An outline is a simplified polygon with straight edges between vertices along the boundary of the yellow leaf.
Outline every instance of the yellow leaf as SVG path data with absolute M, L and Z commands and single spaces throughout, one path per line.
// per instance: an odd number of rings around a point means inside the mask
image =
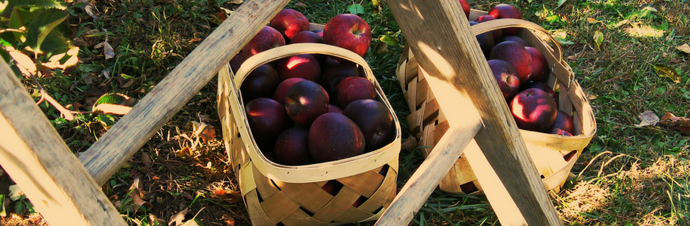
M 67 53 L 63 53 L 51 56 L 48 62 L 42 64 L 44 67 L 52 69 L 64 69 L 68 67 L 73 66 L 77 64 L 79 60 L 78 57 L 79 47 L 75 46 L 74 45 Z M 69 56 L 69 57 L 65 63 L 60 63 L 60 62 L 65 56 Z
M 587 22 L 590 23 L 595 23 L 599 22 L 599 21 L 593 18 L 587 18 Z
M 681 78 L 679 74 L 675 71 L 676 70 L 665 65 L 659 64 L 655 64 L 654 67 L 655 71 L 659 77 L 663 77 L 670 78 L 675 83 L 679 83 L 681 82 Z
M 686 44 L 683 45 L 675 47 L 677 48 L 675 49 L 678 49 L 680 51 L 690 54 L 690 45 Z

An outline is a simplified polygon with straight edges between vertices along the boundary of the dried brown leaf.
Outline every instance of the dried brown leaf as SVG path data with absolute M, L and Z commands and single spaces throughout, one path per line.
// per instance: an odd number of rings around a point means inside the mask
M 90 16 L 94 19 L 98 19 L 99 15 L 100 17 L 100 12 L 98 12 L 97 8 L 90 4 L 84 7 L 84 9 L 89 16 Z
M 144 164 L 146 168 L 151 168 L 152 164 L 152 162 L 151 158 L 147 152 L 142 152 L 141 156 L 141 160 L 143 164 Z
M 194 136 L 199 138 L 205 143 L 211 140 L 215 139 L 215 133 L 216 135 L 215 129 L 214 127 L 203 122 L 200 122 L 192 121 L 193 128 L 193 132 Z
M 654 112 L 647 110 L 639 115 L 642 121 L 638 124 L 634 126 L 638 127 L 651 126 L 655 125 L 660 121 L 659 118 Z
M 218 199 L 229 202 L 230 203 L 235 203 L 239 202 L 243 200 L 241 192 L 237 191 L 229 190 L 221 189 L 223 188 L 219 188 L 212 191 L 211 196 L 213 198 Z
M 156 222 L 157 222 L 162 225 L 165 225 L 167 222 L 163 219 L 158 218 L 157 216 L 151 213 L 149 213 L 148 218 L 149 216 L 149 220 L 151 223 Z
M 667 113 L 662 117 L 660 124 L 678 130 L 683 133 L 690 133 L 690 119 L 685 117 L 678 117 L 669 112 L 665 112 Z
M 185 209 L 176 214 L 173 215 L 168 223 L 168 225 L 170 225 L 174 224 L 175 226 L 182 225 L 183 222 L 185 218 L 185 215 L 188 214 L 189 210 L 189 208 L 185 208 Z
M 676 47 L 676 49 L 685 53 L 690 54 L 690 45 L 686 44 L 679 46 Z
M 231 217 L 227 217 L 230 218 L 224 221 L 226 225 L 230 226 L 234 226 L 235 224 L 235 219 Z
M 300 6 L 305 7 L 308 5 L 303 2 L 299 2 L 294 4 L 297 6 Z
M 414 136 L 410 135 L 402 145 L 402 149 L 404 150 L 408 150 L 409 151 L 414 149 L 419 146 L 416 138 Z

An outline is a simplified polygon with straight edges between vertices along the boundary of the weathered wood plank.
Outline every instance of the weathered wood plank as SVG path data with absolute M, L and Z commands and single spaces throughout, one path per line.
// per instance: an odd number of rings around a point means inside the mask
M 121 118 L 114 126 L 86 151 L 78 157 L 98 184 L 103 184 L 167 122 L 204 86 L 208 83 L 219 70 L 226 63 L 281 9 L 287 4 L 288 0 L 247 0 L 215 30 L 169 74 L 158 84 L 126 115 Z
M 438 90 L 440 86 L 452 86 L 459 92 L 471 96 L 485 126 L 474 136 L 478 144 L 502 183 L 508 189 L 511 199 L 503 202 L 514 202 L 529 225 L 561 225 L 560 221 L 523 143 L 521 136 L 500 92 L 480 49 L 475 37 L 471 32 L 467 19 L 458 15 L 463 15 L 460 4 L 455 0 L 423 1 L 389 0 L 388 5 L 401 28 L 407 41 L 419 63 L 431 76 L 443 82 L 437 83 L 428 82 L 432 91 Z M 465 109 L 455 104 L 452 95 L 434 92 L 443 111 L 448 118 L 451 128 L 461 122 L 463 117 L 450 117 L 462 113 Z M 516 212 L 508 213 L 496 212 L 500 220 L 502 215 L 514 216 Z M 482 177 L 481 172 L 477 172 L 477 176 Z M 501 203 L 492 203 L 493 206 Z
M 102 192 L 99 185 L 94 181 L 38 107 L 9 67 L 4 61 L 0 59 L 0 118 L 0 164 L 18 185 L 35 207 L 51 225 L 127 225 L 116 209 Z

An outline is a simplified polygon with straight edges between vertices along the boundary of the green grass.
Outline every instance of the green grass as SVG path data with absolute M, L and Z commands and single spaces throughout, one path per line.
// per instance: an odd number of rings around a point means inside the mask
M 590 95 L 597 123 L 597 133 L 573 169 L 573 173 L 580 176 L 559 193 L 553 195 L 553 202 L 566 225 L 690 225 L 690 169 L 688 136 L 665 126 L 635 127 L 640 121 L 639 114 L 649 109 L 661 117 L 666 111 L 682 117 L 690 117 L 690 85 L 688 55 L 674 48 L 690 42 L 688 18 L 690 11 L 687 0 L 672 1 L 630 0 L 571 0 L 559 7 L 557 1 L 523 1 L 505 0 L 520 7 L 525 18 L 543 26 L 562 39 L 566 58 L 585 92 Z M 217 17 L 223 8 L 232 10 L 239 5 L 223 1 L 177 1 L 117 0 L 97 3 L 100 17 L 93 20 L 81 7 L 71 7 L 68 23 L 72 25 L 76 45 L 81 47 L 78 66 L 64 71 L 56 71 L 38 80 L 49 93 L 64 106 L 89 105 L 99 93 L 119 93 L 140 99 L 165 76 L 221 22 Z M 250 225 L 244 205 L 229 192 L 240 190 L 229 164 L 221 140 L 220 126 L 216 111 L 216 83 L 215 78 L 144 145 L 134 158 L 104 185 L 104 192 L 115 203 L 131 225 L 166 225 L 151 218 L 149 214 L 166 220 L 188 207 L 187 221 L 193 217 L 207 225 L 226 225 L 229 220 L 238 225 Z M 368 1 L 363 1 L 364 13 L 359 14 L 371 25 L 374 41 L 366 59 L 394 108 L 403 128 L 403 137 L 409 136 L 405 117 L 410 113 L 395 76 L 395 69 L 405 41 L 399 27 L 384 2 L 380 11 Z M 449 194 L 436 190 L 413 220 L 411 225 L 500 225 L 485 197 Z M 67 121 L 50 105 L 43 102 L 40 106 L 73 152 L 85 151 L 120 117 L 79 114 L 74 121 Z M 332 1 L 304 0 L 290 2 L 287 7 L 302 11 L 312 22 L 325 23 L 334 15 L 345 13 L 353 1 Z M 216 127 L 216 139 L 193 149 L 187 137 L 192 137 L 191 121 L 201 121 Z M 399 189 L 424 159 L 416 150 L 401 152 L 398 185 Z M 653 65 L 665 65 L 680 74 L 680 84 L 658 75 Z M 150 208 L 134 204 L 132 185 L 138 177 L 144 201 L 150 203 Z M 2 218 L 0 222 L 10 225 L 42 224 L 25 214 L 18 219 Z M 115 58 L 105 60 L 102 49 L 95 49 L 94 45 L 107 40 L 115 51 Z M 498 1 L 469 1 L 474 9 L 487 10 Z M 25 84 L 36 99 L 35 85 L 26 79 Z M 598 48 L 594 35 L 601 31 L 603 39 Z M 385 49 L 379 40 L 386 40 Z M 15 206 L 6 209 L 11 213 Z

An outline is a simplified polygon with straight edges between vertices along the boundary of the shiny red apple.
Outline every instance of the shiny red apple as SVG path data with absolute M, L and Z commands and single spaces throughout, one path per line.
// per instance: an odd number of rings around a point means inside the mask
M 270 26 L 277 30 L 288 40 L 292 39 L 296 34 L 302 31 L 309 31 L 309 20 L 300 12 L 293 9 L 282 9 L 275 17 L 270 20 Z
M 247 59 L 252 56 L 269 49 L 284 45 L 286 44 L 285 40 L 280 32 L 274 28 L 268 26 L 264 26 L 243 48 L 241 51 L 245 59 Z
M 372 35 L 370 27 L 366 21 L 354 14 L 341 14 L 331 18 L 324 27 L 323 38 L 324 43 L 347 49 L 363 56 L 367 53 L 371 42 Z

